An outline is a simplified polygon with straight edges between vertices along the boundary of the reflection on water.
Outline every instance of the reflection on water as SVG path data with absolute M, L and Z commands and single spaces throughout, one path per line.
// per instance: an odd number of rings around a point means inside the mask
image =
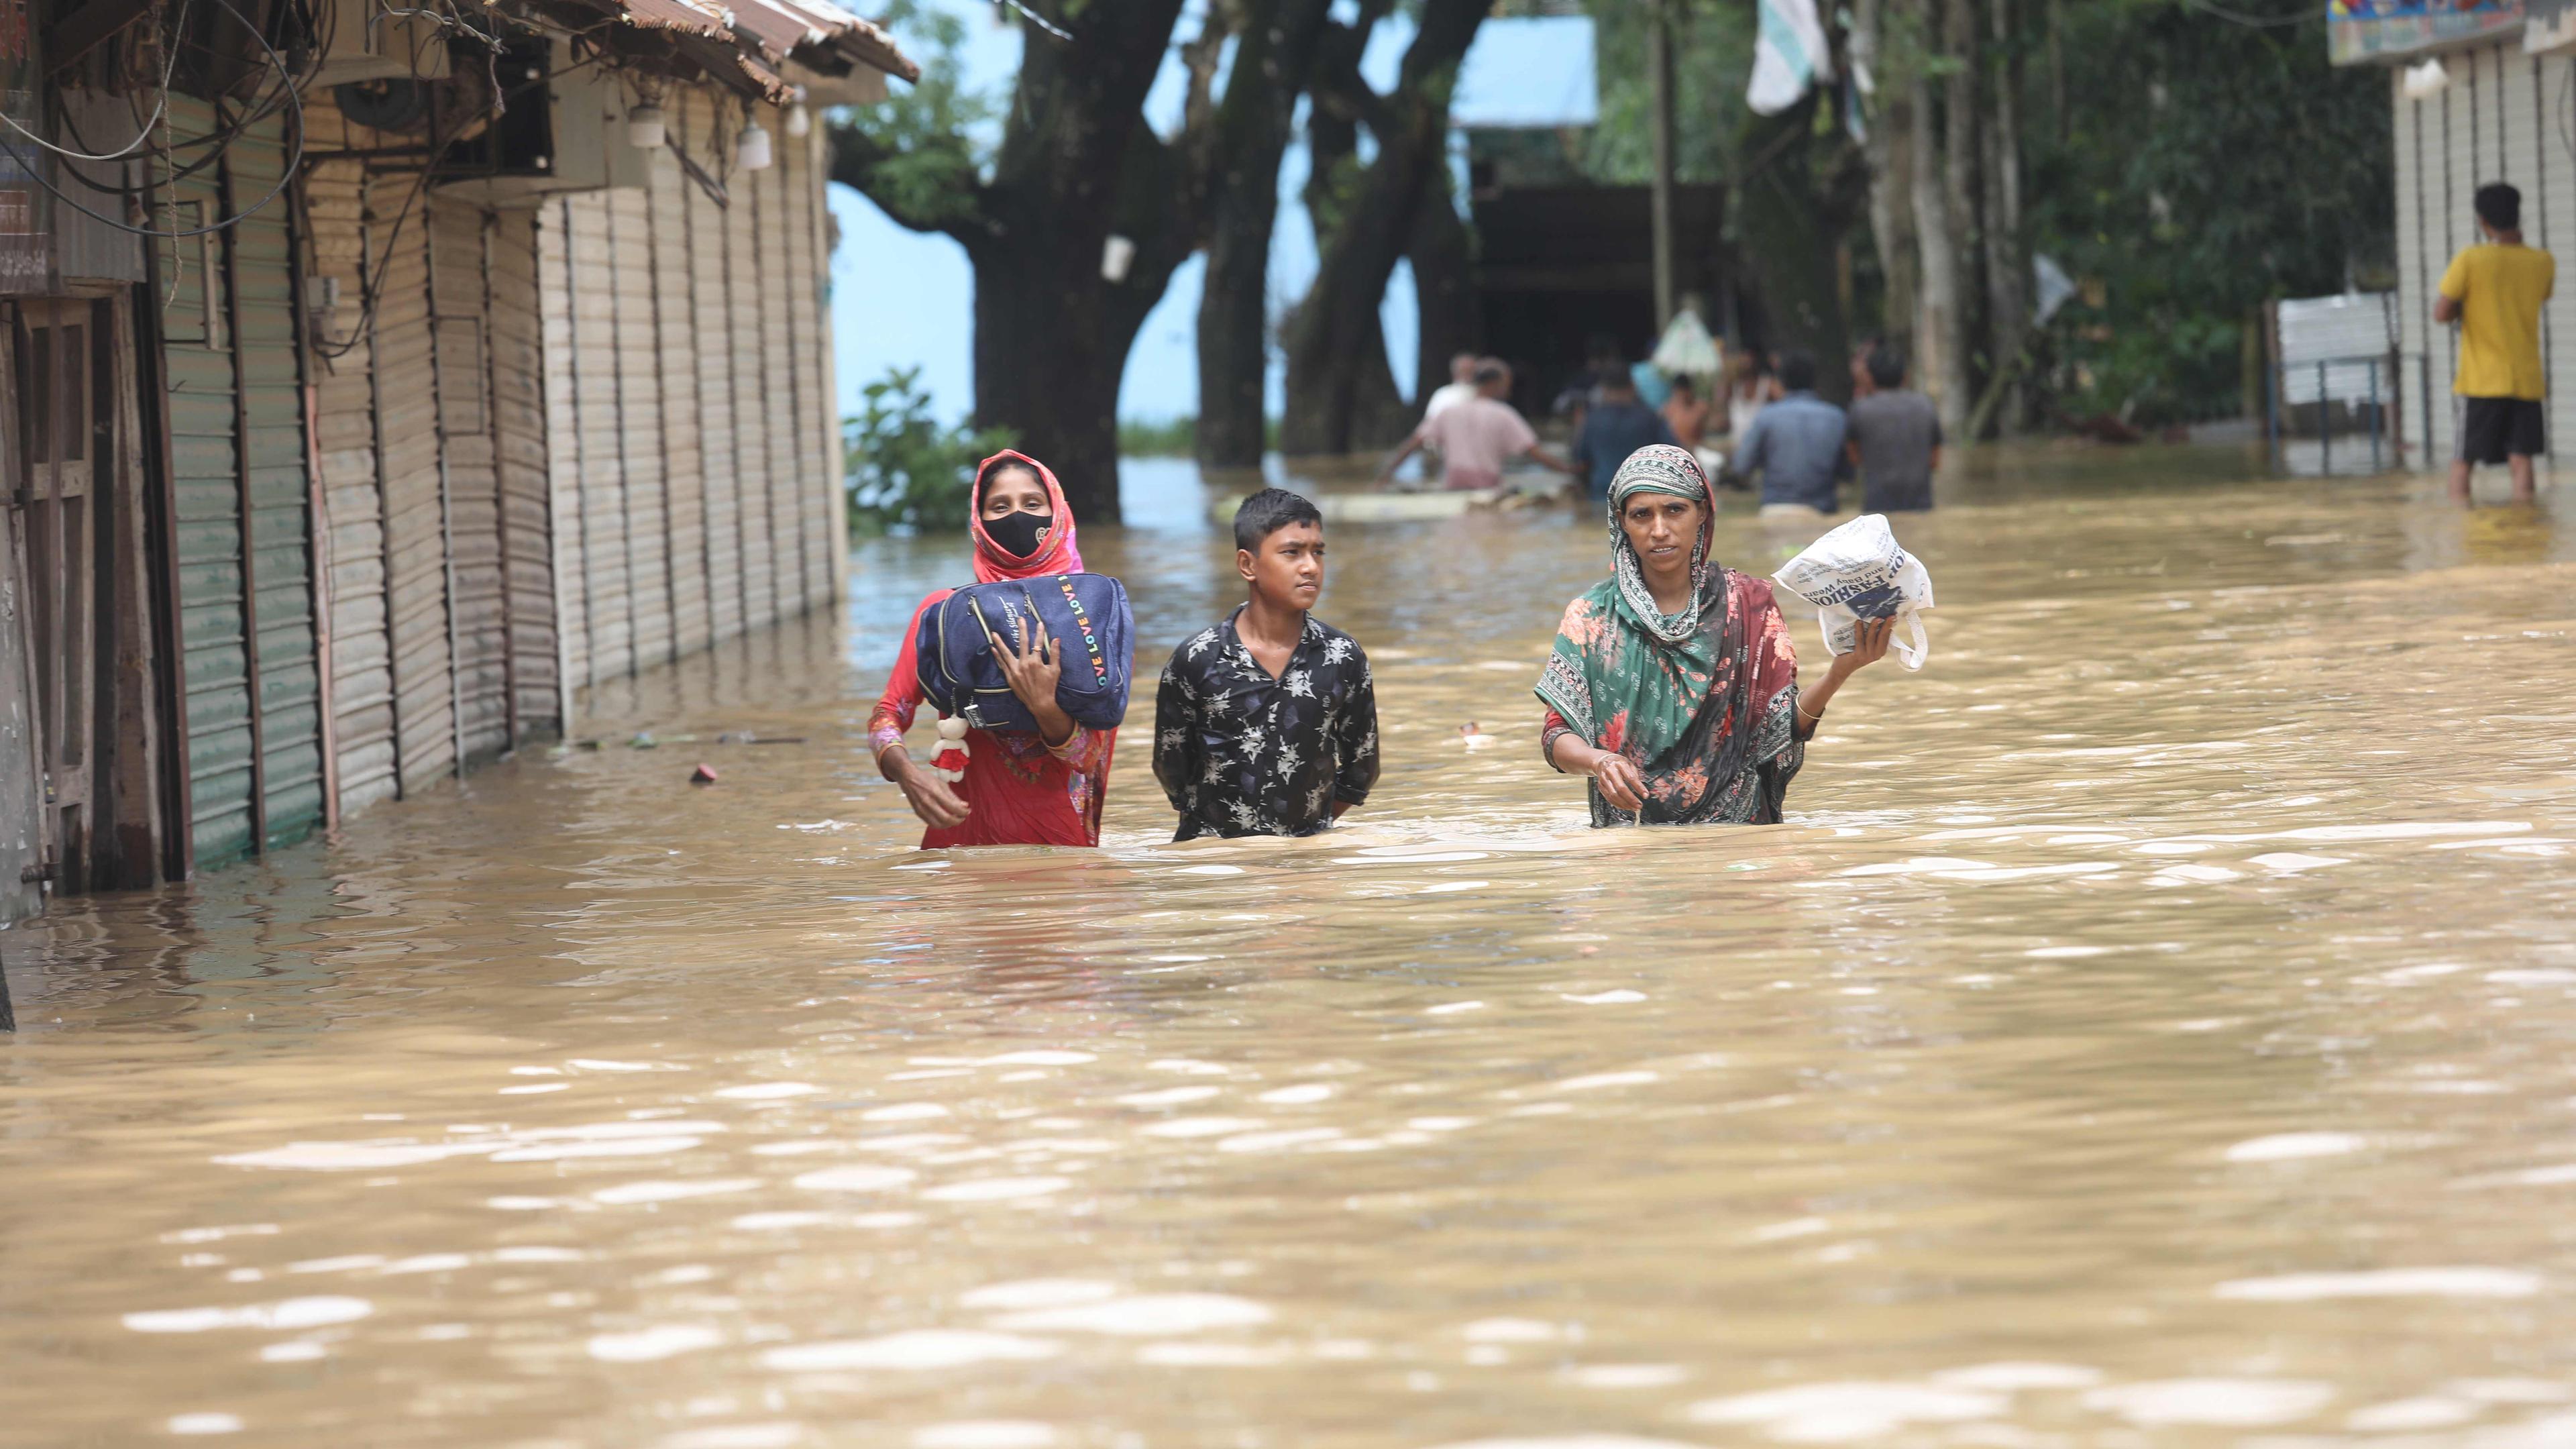
M 200 1434 L 291 1446 L 1429 1446 L 1501 1438 L 1573 1444 L 2547 1444 L 2576 1438 L 2576 923 L 2563 904 L 2576 827 L 2570 533 L 2547 511 L 2458 513 L 2412 481 L 2228 485 L 2229 459 L 2031 453 L 1984 462 L 1939 515 L 1899 522 L 1941 584 L 1931 669 L 1872 672 L 1839 701 L 1777 831 L 1588 832 L 1578 790 L 1537 761 L 1529 688 L 1562 602 L 1604 567 L 1600 524 L 1551 509 L 1335 534 L 1327 612 L 1377 658 L 1389 770 L 1370 806 L 1329 838 L 1172 846 L 1136 720 L 1111 790 L 1107 849 L 932 858 L 860 747 L 865 709 L 911 601 L 957 567 L 953 546 L 870 544 L 847 621 L 809 622 L 596 694 L 584 734 L 661 746 L 537 753 L 190 890 L 77 903 L 0 938 L 25 1031 L 1 1047 L 0 1444 L 127 1444 Z M 1149 658 L 1232 600 L 1230 553 L 1185 467 L 1136 480 L 1136 525 L 1085 534 L 1093 565 L 1131 580 Z M 1724 552 L 1766 566 L 1806 541 L 1730 517 Z M 733 729 L 802 744 L 718 744 Z

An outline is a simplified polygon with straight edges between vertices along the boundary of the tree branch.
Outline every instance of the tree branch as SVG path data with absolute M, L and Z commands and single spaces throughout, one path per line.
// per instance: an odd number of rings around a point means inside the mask
M 912 231 L 949 235 L 965 243 L 981 238 L 989 229 L 983 194 L 963 137 L 933 137 L 928 145 L 909 150 L 898 148 L 855 124 L 832 125 L 829 134 L 829 178 L 857 190 L 899 224 Z M 929 176 L 943 174 L 968 178 L 962 189 L 925 186 Z

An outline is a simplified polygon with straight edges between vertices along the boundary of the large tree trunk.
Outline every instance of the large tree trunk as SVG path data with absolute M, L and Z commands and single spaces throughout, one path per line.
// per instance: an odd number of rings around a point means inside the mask
M 1295 103 L 1306 81 L 1332 0 L 1249 0 L 1238 51 L 1219 112 L 1204 291 L 1198 322 L 1200 409 L 1196 433 L 1196 456 L 1207 467 L 1258 467 L 1265 448 L 1268 345 L 1268 270 L 1276 216 L 1279 167 L 1291 133 Z
M 1844 227 L 1829 213 L 1823 187 L 1811 173 L 1810 153 L 1819 93 L 1815 92 L 1778 116 L 1750 120 L 1740 152 L 1768 158 L 1736 184 L 1731 203 L 1747 267 L 1756 282 L 1767 322 L 1765 339 L 1774 350 L 1807 350 L 1818 364 L 1820 394 L 1846 401 L 1850 392 L 1848 320 L 1842 304 L 1838 260 Z
M 1291 455 L 1340 454 L 1391 443 L 1403 435 L 1405 413 L 1387 409 L 1385 345 L 1377 313 L 1394 266 L 1406 254 L 1433 172 L 1445 162 L 1449 102 L 1458 66 L 1494 0 L 1425 0 L 1415 38 L 1407 50 L 1395 95 L 1380 100 L 1362 86 L 1352 100 L 1364 110 L 1379 151 L 1335 226 L 1319 211 L 1319 232 L 1330 226 L 1314 285 L 1289 318 L 1285 337 L 1289 371 L 1281 447 Z M 1350 75 L 1337 82 L 1356 82 L 1356 54 Z
M 1945 144 L 1944 130 L 1955 131 L 1963 122 L 1955 110 L 1944 118 L 1935 108 L 1935 90 L 1925 69 L 1918 67 L 1908 91 L 1914 118 L 1912 185 L 1921 266 L 1917 350 L 1921 382 L 1937 403 L 1945 433 L 1958 441 L 1972 401 L 1962 277 L 1964 221 L 1956 215 L 1945 162 L 1956 146 Z M 1919 0 L 1926 37 L 1942 34 L 1944 13 L 1969 0 Z
M 1432 391 L 1448 380 L 1450 359 L 1461 352 L 1481 352 L 1483 337 L 1481 305 L 1474 283 L 1472 238 L 1452 196 L 1450 171 L 1444 166 L 1434 170 L 1428 194 L 1423 199 L 1408 253 L 1418 300 L 1419 322 L 1415 397 L 1408 412 L 1417 411 Z
M 1989 0 L 1991 55 L 1985 70 L 1991 104 L 1981 125 L 1985 195 L 1983 236 L 1988 329 L 1987 344 L 1995 402 L 1990 406 L 2002 436 L 2017 434 L 2024 412 L 2018 362 L 2026 342 L 2029 265 L 2024 254 L 2020 217 L 2019 57 L 2012 30 L 2011 0 Z
M 1027 44 L 990 182 L 976 179 L 963 137 L 891 138 L 847 122 L 834 126 L 833 177 L 862 191 L 906 227 L 947 232 L 964 246 L 975 271 L 974 346 L 977 423 L 1014 430 L 1020 447 L 1053 466 L 1082 522 L 1114 523 L 1120 519 L 1116 448 L 1117 388 L 1136 329 L 1195 244 L 1204 179 L 1142 121 L 1142 102 L 1160 67 L 1183 0 L 1124 0 L 1114 7 L 1030 0 L 1031 8 L 1062 24 L 1068 9 L 1079 9 L 1069 43 L 1035 36 Z M 1137 249 L 1123 280 L 1103 277 L 1104 244 L 1113 233 L 1133 239 Z M 946 156 L 952 164 L 947 186 L 924 186 L 919 172 Z
M 1868 68 L 1875 82 L 1878 112 L 1870 125 L 1863 150 L 1869 183 L 1869 209 L 1872 233 L 1883 281 L 1880 331 L 1891 337 L 1910 333 L 1917 325 L 1918 257 L 1911 171 L 1915 116 L 1909 92 L 1895 83 L 1884 38 L 1887 0 L 1859 0 L 1851 46 L 1855 62 Z

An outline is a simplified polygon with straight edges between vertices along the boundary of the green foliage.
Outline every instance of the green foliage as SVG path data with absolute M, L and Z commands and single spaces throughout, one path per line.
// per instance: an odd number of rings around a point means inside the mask
M 988 158 L 977 138 L 987 136 L 999 110 L 991 97 L 965 89 L 960 51 L 965 41 L 964 23 L 955 15 L 917 0 L 891 0 L 881 22 L 899 33 L 909 53 L 922 60 L 922 75 L 918 84 L 891 86 L 887 100 L 842 111 L 835 122 L 861 134 L 884 154 L 871 171 L 869 191 L 894 216 L 921 230 L 969 217 Z
M 862 413 L 844 421 L 845 469 L 854 532 L 879 533 L 895 528 L 924 532 L 956 532 L 965 528 L 972 504 L 971 484 L 976 464 L 1014 442 L 1010 430 L 944 426 L 932 415 L 929 397 L 919 387 L 919 368 L 898 368 L 864 388 Z
M 2386 72 L 2328 65 L 2322 7 L 2306 23 L 2263 29 L 2234 25 L 2165 0 L 2067 0 L 2064 25 L 2066 131 L 2059 139 L 2044 68 L 2032 54 L 2025 103 L 2029 220 L 2035 249 L 2053 256 L 2074 276 L 2098 283 L 2099 307 L 2070 302 L 2051 330 L 2064 412 L 2126 412 L 2141 425 L 2231 415 L 2240 410 L 2240 331 L 2265 299 L 2331 293 L 2393 244 L 2393 172 Z
M 1195 452 L 1196 417 L 1185 416 L 1157 422 L 1121 419 L 1117 432 L 1119 454 L 1126 457 L 1189 457 Z
M 1727 181 L 1734 171 L 1734 146 L 1749 113 L 1743 98 L 1753 59 L 1755 31 L 1752 5 L 1738 0 L 1674 0 L 1676 179 L 1689 184 Z M 1593 129 L 1586 169 L 1595 182 L 1617 185 L 1646 185 L 1652 181 L 1652 77 L 1647 61 L 1648 7 L 1637 0 L 1587 0 L 1586 9 L 1594 19 L 1599 122 Z

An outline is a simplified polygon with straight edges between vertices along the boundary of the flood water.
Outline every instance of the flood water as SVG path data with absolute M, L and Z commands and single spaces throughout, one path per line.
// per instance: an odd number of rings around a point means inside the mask
M 1939 514 L 1898 522 L 1939 586 L 1930 667 L 1865 672 L 1837 700 L 1776 830 L 1590 832 L 1578 787 L 1539 762 L 1530 690 L 1563 602 L 1606 569 L 1601 524 L 1554 509 L 1334 533 L 1324 612 L 1375 659 L 1388 765 L 1377 795 L 1328 838 L 1176 845 L 1149 770 L 1151 687 L 1122 739 L 1103 850 L 934 857 L 863 751 L 864 715 L 913 599 L 964 572 L 953 543 L 867 544 L 848 618 L 796 625 L 596 695 L 580 730 L 607 747 L 525 757 L 353 822 L 344 836 L 160 895 L 74 902 L 0 937 L 22 1029 L 0 1052 L 0 1444 L 119 1447 L 211 1433 L 265 1445 L 1294 1449 L 1461 1444 L 2538 1445 L 2576 1440 L 2576 760 L 2576 512 L 2449 509 L 2430 480 L 2233 483 L 2234 455 L 2032 453 L 1982 462 Z M 1194 475 L 1141 466 L 1131 529 L 1085 531 L 1091 565 L 1131 581 L 1148 668 L 1237 592 Z M 1721 553 L 1764 572 L 1804 541 L 1729 516 Z M 716 744 L 741 729 L 802 744 Z

